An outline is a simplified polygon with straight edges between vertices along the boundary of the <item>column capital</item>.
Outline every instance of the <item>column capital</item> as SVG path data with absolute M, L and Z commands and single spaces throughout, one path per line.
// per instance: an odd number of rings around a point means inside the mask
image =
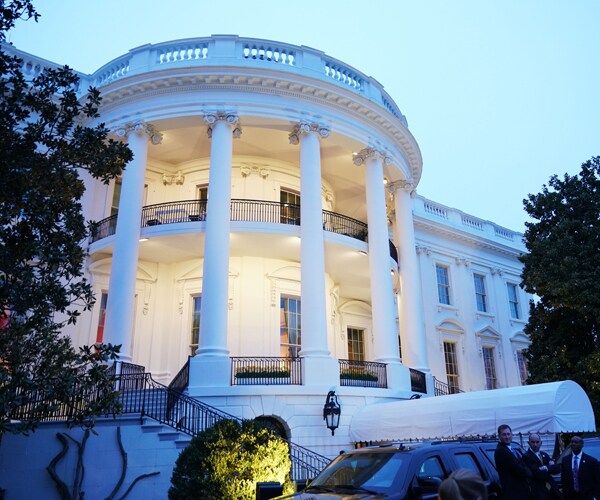
M 292 131 L 289 135 L 289 140 L 290 144 L 294 145 L 298 144 L 302 135 L 308 134 L 312 132 L 318 133 L 321 138 L 327 138 L 330 133 L 330 129 L 319 124 L 314 122 L 301 121 L 294 126 Z
M 209 139 L 212 138 L 212 131 L 213 125 L 219 121 L 223 121 L 229 125 L 232 129 L 233 137 L 237 139 L 241 136 L 242 130 L 238 125 L 239 121 L 239 117 L 236 113 L 222 112 L 215 112 L 213 113 L 206 113 L 202 116 L 204 121 L 208 126 L 207 134 Z
M 129 134 L 133 132 L 142 135 L 146 135 L 153 145 L 161 144 L 163 135 L 153 125 L 142 120 L 139 120 L 134 122 L 129 122 L 116 129 L 115 133 L 118 137 L 125 138 L 129 136 Z
M 403 180 L 398 180 L 393 182 L 386 185 L 387 190 L 391 193 L 394 193 L 398 191 L 403 191 L 407 192 L 412 196 L 414 192 L 416 186 L 414 182 L 407 180 L 401 179 Z
M 392 163 L 392 158 L 387 155 L 385 151 L 374 148 L 369 147 L 363 149 L 354 155 L 353 156 L 353 163 L 358 166 L 363 165 L 367 159 L 381 159 L 386 166 Z

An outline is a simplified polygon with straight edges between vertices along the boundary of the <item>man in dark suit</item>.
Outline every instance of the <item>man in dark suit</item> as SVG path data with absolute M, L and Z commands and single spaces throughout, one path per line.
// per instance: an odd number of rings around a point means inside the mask
M 562 498 L 557 485 L 553 479 L 552 474 L 556 474 L 560 472 L 560 466 L 554 463 L 550 458 L 548 454 L 540 450 L 542 441 L 538 433 L 531 433 L 528 440 L 529 448 L 522 458 L 525 464 L 530 470 L 532 474 L 531 481 L 531 491 L 533 500 L 553 500 Z
M 582 452 L 584 441 L 581 437 L 576 435 L 571 438 L 571 453 L 563 457 L 561 468 L 561 479 L 564 496 L 566 500 L 587 500 L 600 499 L 600 466 L 597 460 L 593 457 Z
M 512 431 L 509 425 L 504 424 L 499 426 L 498 431 L 499 442 L 497 446 L 494 454 L 496 466 L 500 479 L 502 490 L 502 498 L 509 500 L 529 500 L 531 496 L 529 481 L 531 477 L 531 472 L 517 453 L 516 448 L 511 447 L 512 441 Z

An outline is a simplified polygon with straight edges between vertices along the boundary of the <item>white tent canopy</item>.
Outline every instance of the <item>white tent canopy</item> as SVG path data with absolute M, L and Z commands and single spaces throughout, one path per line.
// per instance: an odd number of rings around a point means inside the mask
M 595 421 L 591 404 L 586 394 L 578 384 L 572 381 L 557 382 L 493 390 L 462 393 L 452 395 L 370 404 L 359 410 L 353 417 L 350 427 L 350 438 L 354 441 L 397 441 L 413 439 L 433 439 L 491 435 L 496 434 L 498 425 L 506 423 L 511 426 L 513 433 L 525 433 L 533 432 L 546 433 L 595 431 Z

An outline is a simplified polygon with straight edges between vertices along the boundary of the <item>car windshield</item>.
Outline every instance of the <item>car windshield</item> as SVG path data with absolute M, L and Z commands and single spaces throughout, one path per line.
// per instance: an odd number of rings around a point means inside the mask
M 399 453 L 363 452 L 342 455 L 333 462 L 311 483 L 309 489 L 324 489 L 330 491 L 347 489 L 368 491 L 380 493 L 386 493 L 393 487 L 395 481 L 402 469 L 406 469 L 410 460 L 410 456 Z

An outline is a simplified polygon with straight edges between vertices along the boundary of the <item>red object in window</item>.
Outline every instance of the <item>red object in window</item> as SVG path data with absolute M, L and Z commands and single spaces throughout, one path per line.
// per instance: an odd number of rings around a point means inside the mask
M 104 327 L 105 321 L 106 309 L 103 309 L 101 313 L 100 321 L 99 322 L 97 332 L 96 340 L 96 344 L 99 344 L 103 342 L 103 337 Z

